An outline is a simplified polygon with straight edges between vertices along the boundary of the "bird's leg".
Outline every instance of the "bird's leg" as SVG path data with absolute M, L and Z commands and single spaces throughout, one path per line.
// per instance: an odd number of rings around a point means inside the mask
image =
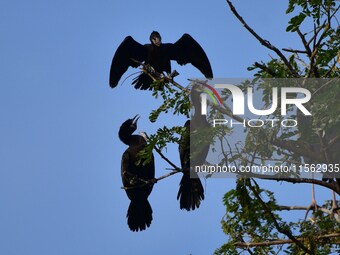
M 332 191 L 332 209 L 336 209 L 335 210 L 339 209 L 337 203 L 336 198 L 335 191 Z
M 336 196 L 334 191 L 332 191 L 332 200 L 331 217 L 332 217 L 338 222 L 340 222 L 340 206 L 339 208 L 336 200 Z
M 145 64 L 146 71 L 152 75 L 153 75 L 157 72 L 155 70 L 151 65 L 147 64 L 146 66 Z
M 139 61 L 132 58 L 131 59 L 132 61 L 136 63 L 137 63 L 142 66 L 141 70 L 146 74 L 154 81 L 155 81 L 161 77 L 163 75 L 157 72 L 156 71 L 151 65 L 147 64 L 145 64 Z
M 136 175 L 126 171 L 124 171 L 123 174 L 124 178 L 127 178 L 129 182 L 130 185 L 136 185 L 141 183 L 146 184 L 148 184 L 148 181 L 141 178 Z
M 174 80 L 172 79 L 180 74 L 175 70 L 174 70 L 168 75 L 171 80 Z
M 305 221 L 310 210 L 313 210 L 313 212 L 316 212 L 318 208 L 318 206 L 316 202 L 315 195 L 315 186 L 313 182 L 312 185 L 312 199 L 311 203 L 308 208 L 305 215 Z M 313 223 L 315 219 L 314 216 L 312 216 L 311 220 Z M 312 172 L 312 179 L 314 174 Z
M 151 186 L 152 185 L 153 185 L 158 182 L 158 179 L 157 178 L 154 178 L 150 179 Z

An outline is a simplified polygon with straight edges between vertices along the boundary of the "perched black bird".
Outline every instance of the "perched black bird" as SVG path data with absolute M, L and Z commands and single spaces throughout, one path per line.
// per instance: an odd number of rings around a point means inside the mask
M 300 140 L 307 144 L 307 148 L 312 156 L 303 156 L 304 161 L 306 164 L 315 165 L 313 166 L 325 164 L 325 165 L 330 167 L 334 166 L 339 163 L 340 155 L 340 142 L 334 142 L 339 132 L 339 126 L 334 127 L 317 134 L 318 138 L 317 142 L 311 143 L 309 142 L 310 136 L 314 131 L 312 127 L 312 122 L 313 120 L 311 116 L 305 116 L 298 112 L 297 114 L 297 118 L 299 125 L 299 129 L 301 129 L 300 136 Z M 326 182 L 336 182 L 340 185 L 340 178 L 333 178 L 337 175 L 333 171 L 327 172 L 327 171 L 323 173 L 322 180 Z M 312 201 L 308 208 L 305 215 L 305 220 L 309 212 L 312 208 L 315 212 L 318 206 L 316 201 L 314 183 L 312 183 Z M 336 200 L 334 191 L 332 191 L 332 214 L 334 217 L 338 217 L 335 212 L 338 206 Z M 314 172 L 312 172 L 311 178 L 314 178 Z M 309 141 L 306 143 L 305 141 Z
M 176 60 L 178 64 L 182 65 L 190 63 L 200 70 L 207 78 L 212 78 L 213 75 L 210 63 L 204 51 L 201 47 L 189 34 L 184 34 L 176 43 L 162 43 L 160 34 L 154 30 L 150 36 L 150 40 L 151 44 L 147 44 L 143 45 L 135 41 L 131 36 L 127 36 L 118 48 L 113 58 L 110 71 L 110 79 L 109 83 L 112 88 L 116 87 L 122 75 L 127 71 L 128 67 L 137 67 L 140 65 L 132 60 L 133 59 L 150 65 L 159 73 L 166 72 L 170 75 L 171 71 L 171 60 Z M 150 85 L 153 81 L 147 74 L 143 73 L 134 80 L 133 84 L 136 89 L 150 89 Z
M 200 98 L 200 92 L 197 91 L 197 87 L 193 86 L 191 93 L 191 101 L 195 111 L 192 117 L 191 121 L 189 120 L 185 123 L 184 127 L 186 128 L 185 133 L 182 135 L 180 144 L 179 145 L 179 150 L 182 172 L 183 170 L 183 175 L 180 183 L 180 187 L 176 198 L 180 200 L 180 209 L 185 209 L 189 211 L 194 210 L 199 207 L 202 200 L 204 200 L 204 189 L 200 180 L 195 172 L 191 170 L 191 178 L 190 175 L 190 162 L 193 165 L 202 165 L 206 162 L 206 158 L 208 154 L 210 145 L 209 143 L 205 143 L 203 146 L 193 149 L 194 155 L 190 155 L 190 132 L 195 132 L 198 129 L 202 130 L 210 127 L 209 123 L 206 119 L 205 115 L 201 115 Z M 193 129 L 190 131 L 190 125 Z
M 121 126 L 119 130 L 119 137 L 122 142 L 129 146 L 122 156 L 121 167 L 121 176 L 124 187 L 128 188 L 126 191 L 128 197 L 131 201 L 127 213 L 128 223 L 130 230 L 135 231 L 144 230 L 151 225 L 152 217 L 152 209 L 148 201 L 148 197 L 152 191 L 153 185 L 145 185 L 143 181 L 148 181 L 154 179 L 155 173 L 154 159 L 153 155 L 150 163 L 144 164 L 138 164 L 140 160 L 138 154 L 146 145 L 146 141 L 144 137 L 139 135 L 132 135 L 137 128 L 138 114 L 134 118 L 126 120 Z

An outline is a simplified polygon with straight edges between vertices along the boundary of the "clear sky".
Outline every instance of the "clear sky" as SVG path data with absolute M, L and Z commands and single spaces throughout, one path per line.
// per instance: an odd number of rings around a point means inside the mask
M 269 59 L 268 51 L 246 32 L 231 13 L 225 1 L 157 1 L 153 0 L 137 1 L 98 0 L 94 1 L 35 1 L 2 0 L 0 4 L 0 87 L 0 254 L 9 255 L 80 255 L 181 254 L 186 255 L 212 254 L 227 238 L 221 230 L 220 221 L 224 214 L 222 195 L 236 184 L 234 179 L 209 179 L 205 184 L 206 198 L 199 209 L 193 212 L 181 211 L 176 197 L 180 175 L 175 175 L 156 184 L 149 200 L 152 206 L 154 219 L 150 228 L 137 234 L 129 231 L 125 218 L 129 201 L 121 188 L 120 169 L 121 155 L 127 147 L 118 140 L 117 132 L 121 123 L 137 114 L 141 114 L 138 129 L 152 134 L 160 126 L 185 123 L 185 118 L 162 115 L 158 124 L 151 124 L 148 119 L 148 113 L 160 104 L 149 92 L 137 91 L 130 85 L 131 78 L 113 90 L 108 85 L 109 70 L 113 54 L 126 35 L 130 35 L 141 43 L 148 43 L 150 32 L 156 30 L 161 33 L 163 42 L 175 42 L 184 33 L 189 33 L 203 46 L 210 60 L 215 77 L 251 77 L 246 68 L 256 61 Z M 285 33 L 285 25 L 289 17 L 285 15 L 286 1 L 261 1 L 245 0 L 234 3 L 241 14 L 263 37 L 279 47 L 294 47 L 298 43 L 296 35 Z M 266 186 L 275 191 L 282 204 L 306 205 L 310 203 L 310 185 L 286 185 L 275 182 L 267 182 Z M 202 76 L 193 66 L 180 67 L 172 65 L 180 74 L 178 82 L 187 86 L 186 78 Z M 156 177 L 167 173 L 168 165 L 156 155 Z M 166 155 L 179 165 L 177 146 L 170 146 Z M 318 189 L 317 199 L 331 198 L 329 191 Z M 137 71 L 130 69 L 124 77 Z M 303 218 L 305 213 L 301 212 L 296 216 Z

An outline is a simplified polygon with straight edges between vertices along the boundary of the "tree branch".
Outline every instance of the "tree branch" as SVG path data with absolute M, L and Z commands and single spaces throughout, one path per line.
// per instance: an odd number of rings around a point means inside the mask
M 304 246 L 302 242 L 296 238 L 288 228 L 283 229 L 277 221 L 276 218 L 272 212 L 270 208 L 268 208 L 267 204 L 263 201 L 261 197 L 255 188 L 249 182 L 249 187 L 253 192 L 255 196 L 262 206 L 267 215 L 270 217 L 275 227 L 278 231 L 286 236 L 294 243 L 299 247 L 305 252 L 309 254 L 313 254 L 312 253 L 308 248 Z M 256 183 L 254 180 L 253 181 Z
M 282 50 L 287 52 L 296 53 L 306 54 L 309 53 L 305 50 L 297 50 L 285 48 L 282 48 Z
M 293 76 L 297 78 L 301 76 L 297 73 L 297 72 L 282 53 L 279 49 L 272 45 L 269 41 L 265 40 L 256 33 L 244 20 L 239 14 L 235 8 L 230 0 L 226 0 L 232 12 L 245 28 L 259 41 L 262 45 L 271 50 L 275 52 L 281 59 L 290 71 Z
M 131 58 L 131 60 L 137 63 L 142 66 L 141 70 L 146 74 L 154 81 L 161 81 L 162 79 L 167 82 L 170 83 L 171 83 L 181 90 L 182 90 L 188 93 L 189 94 L 190 92 L 191 91 L 182 86 L 178 83 L 173 80 L 174 77 L 178 75 L 179 74 L 175 71 L 174 71 L 168 76 L 163 75 L 162 73 L 156 72 L 152 66 L 139 61 L 135 59 Z
M 163 179 L 164 179 L 178 173 L 183 172 L 179 170 L 173 170 L 173 171 L 169 173 L 164 175 L 157 178 L 152 179 L 147 181 L 143 179 L 138 177 L 135 175 L 133 175 L 133 178 L 135 178 L 140 181 L 142 182 L 144 182 L 139 185 L 127 187 L 121 187 L 121 189 L 128 190 L 133 189 L 140 188 L 144 187 L 148 185 L 152 185 Z M 129 173 L 127 174 L 132 175 L 131 173 L 125 172 L 124 174 Z
M 306 211 L 310 209 L 310 207 L 308 206 L 285 206 L 282 205 L 278 206 L 278 210 L 282 211 L 286 211 L 299 210 Z M 333 211 L 323 207 L 321 207 L 317 205 L 317 210 L 319 210 L 326 214 L 330 215 L 330 216 L 334 214 L 334 212 Z M 340 221 L 339 220 L 335 218 L 336 221 L 340 223 Z
M 320 156 L 309 149 L 307 145 L 298 141 L 290 140 L 286 140 L 272 139 L 271 142 L 271 144 L 295 153 L 300 156 L 311 158 L 321 161 L 322 161 L 322 157 L 321 159 Z
M 313 179 L 303 178 L 280 178 L 262 177 L 256 177 L 264 180 L 265 180 L 285 181 L 286 182 L 295 184 L 297 183 L 316 184 L 314 185 L 322 186 L 329 189 L 334 191 L 338 194 L 340 195 L 340 190 L 339 185 L 335 185 L 335 183 L 330 183 L 325 181 Z
M 298 27 L 296 31 L 298 33 L 299 37 L 300 37 L 304 47 L 305 47 L 306 52 L 309 57 L 311 56 L 311 50 L 309 46 L 309 43 L 307 42 L 305 37 L 302 33 Z
M 294 241 L 293 240 L 285 239 L 276 239 L 278 240 L 259 242 L 250 243 L 248 242 L 237 242 L 236 241 L 235 246 L 242 248 L 247 248 L 260 247 L 276 245 L 289 244 L 294 243 Z M 326 239 L 332 238 L 336 238 L 340 237 L 340 233 L 330 233 L 332 234 L 328 234 L 315 237 L 315 240 Z M 336 240 L 332 243 L 336 244 L 340 244 L 340 240 Z M 298 241 L 302 242 L 306 239 L 302 238 L 297 238 Z
M 156 151 L 160 156 L 163 160 L 164 160 L 170 165 L 177 171 L 180 172 L 181 170 L 182 169 L 178 167 L 173 163 L 165 156 L 164 155 L 161 151 L 160 149 L 155 146 L 154 148 Z
M 309 47 L 310 44 L 312 44 L 310 43 L 314 41 L 321 30 L 324 26 L 325 26 L 326 22 L 325 20 L 322 25 L 321 25 L 316 29 L 314 30 L 314 34 L 310 39 L 307 43 L 306 41 L 306 45 Z M 311 49 L 310 52 L 311 54 Z

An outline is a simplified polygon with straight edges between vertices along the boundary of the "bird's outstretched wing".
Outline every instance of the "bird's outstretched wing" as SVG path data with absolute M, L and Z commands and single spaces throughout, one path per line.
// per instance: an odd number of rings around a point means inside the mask
M 137 67 L 140 65 L 131 60 L 132 58 L 141 62 L 145 61 L 146 55 L 146 48 L 141 44 L 135 41 L 131 36 L 127 36 L 124 40 L 120 45 L 114 55 L 111 66 L 110 73 L 109 83 L 112 88 L 116 87 L 122 75 L 127 71 L 128 67 Z
M 170 58 L 177 61 L 181 65 L 185 64 L 190 63 L 194 66 L 201 71 L 202 75 L 203 73 L 206 78 L 212 78 L 213 74 L 211 66 L 208 58 L 206 54 L 200 45 L 188 34 L 184 34 L 178 41 L 173 44 L 169 44 Z

